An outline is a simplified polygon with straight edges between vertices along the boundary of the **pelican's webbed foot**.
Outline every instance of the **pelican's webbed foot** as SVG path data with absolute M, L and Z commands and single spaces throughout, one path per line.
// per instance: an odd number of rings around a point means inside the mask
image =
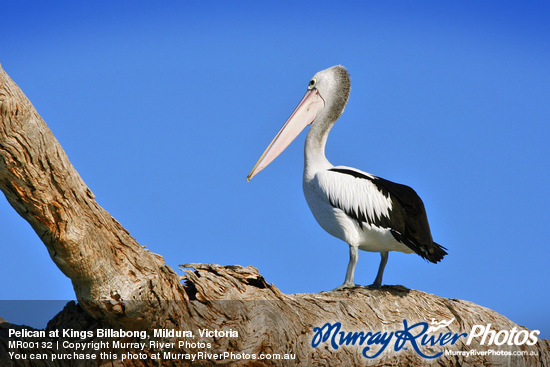
M 380 289 L 382 285 L 381 286 L 381 281 L 380 283 L 374 282 L 374 283 L 365 287 L 365 288 L 372 289 Z
M 352 283 L 345 283 L 333 289 L 332 291 L 337 291 L 341 290 L 348 289 L 360 288 L 362 286 Z

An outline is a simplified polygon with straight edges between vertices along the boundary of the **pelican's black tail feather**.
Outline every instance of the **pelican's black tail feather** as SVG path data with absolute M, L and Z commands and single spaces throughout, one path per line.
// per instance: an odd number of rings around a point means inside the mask
M 444 256 L 448 254 L 446 248 L 434 242 L 430 244 L 420 244 L 403 235 L 397 231 L 391 229 L 391 232 L 395 239 L 408 247 L 424 259 L 429 261 L 433 263 L 436 263 L 442 260 Z
M 440 245 L 433 241 L 432 246 L 429 247 L 428 251 L 428 256 L 424 257 L 424 258 L 433 263 L 436 263 L 442 260 L 444 256 L 448 254 L 446 250 L 448 250 L 446 248 Z

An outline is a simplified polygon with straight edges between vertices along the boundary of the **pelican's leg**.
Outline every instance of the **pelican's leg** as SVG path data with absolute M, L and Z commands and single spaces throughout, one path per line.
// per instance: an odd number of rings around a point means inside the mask
M 348 264 L 347 271 L 344 284 L 334 289 L 335 290 L 339 290 L 349 288 L 353 288 L 357 286 L 354 283 L 354 275 L 356 266 L 358 259 L 358 247 L 350 245 L 350 259 Z
M 376 278 L 373 284 L 367 287 L 374 289 L 377 289 L 381 287 L 383 274 L 388 258 L 388 252 L 381 252 L 381 260 Z

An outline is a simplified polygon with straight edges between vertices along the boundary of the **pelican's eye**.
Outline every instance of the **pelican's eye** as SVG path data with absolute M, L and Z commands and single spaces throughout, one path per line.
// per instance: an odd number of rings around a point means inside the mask
M 318 81 L 314 78 L 312 79 L 311 79 L 308 85 L 308 89 L 310 89 L 314 88 L 317 82 Z

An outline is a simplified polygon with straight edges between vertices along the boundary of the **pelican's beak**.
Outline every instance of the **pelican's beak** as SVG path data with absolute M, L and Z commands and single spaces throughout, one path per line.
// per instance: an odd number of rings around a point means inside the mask
M 312 123 L 320 112 L 324 107 L 324 101 L 315 88 L 308 90 L 297 107 L 264 152 L 248 176 L 247 182 L 266 167 L 285 150 L 288 146 L 300 133 L 304 128 Z

